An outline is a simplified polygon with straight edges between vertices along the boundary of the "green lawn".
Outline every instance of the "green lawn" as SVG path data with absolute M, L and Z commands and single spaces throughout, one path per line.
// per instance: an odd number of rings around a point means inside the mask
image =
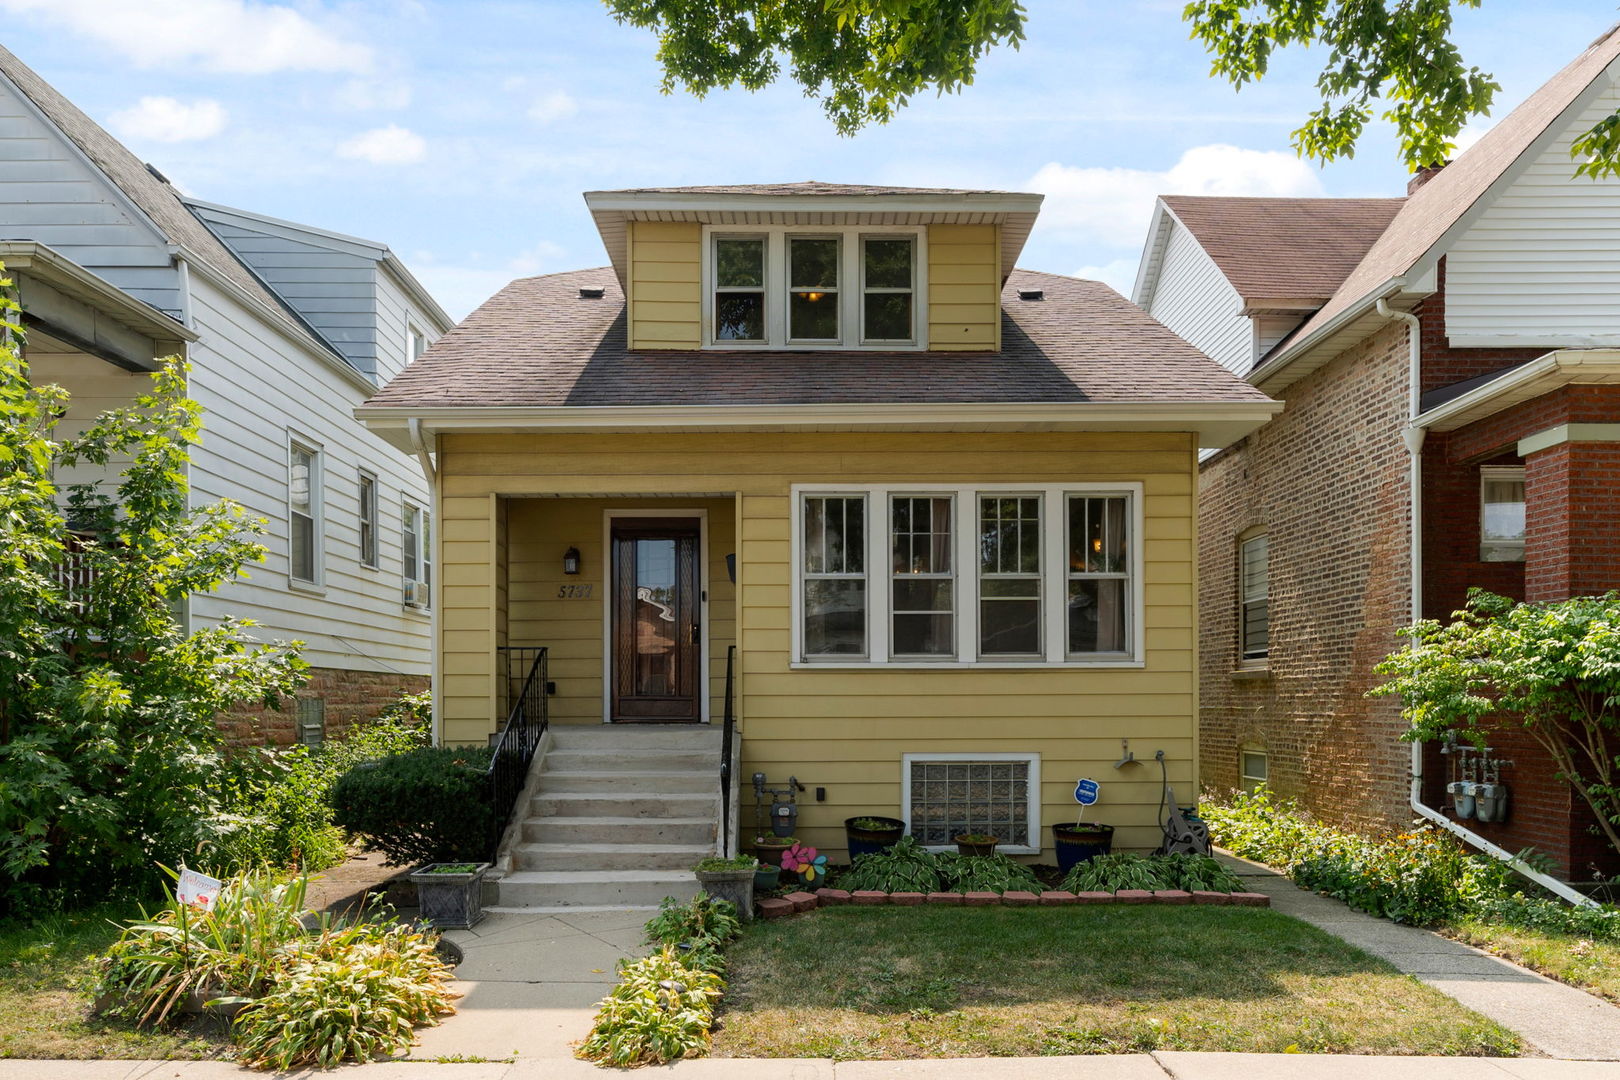
M 1620 1004 L 1620 944 L 1475 920 L 1461 920 L 1440 929 L 1446 934 L 1527 967 Z
M 204 1058 L 221 1056 L 228 1047 L 222 1033 L 184 1027 L 168 1032 L 137 1031 L 125 1023 L 91 1018 L 88 994 L 95 956 L 116 939 L 118 931 L 108 920 L 138 915 L 134 909 L 111 907 L 48 917 L 32 924 L 0 923 L 0 1058 Z
M 1059 908 L 831 908 L 804 917 L 753 923 L 728 950 L 730 981 L 713 1050 L 719 1056 L 883 1058 L 1075 1054 L 1176 1050 L 1511 1056 L 1520 1050 L 1517 1036 L 1337 938 L 1269 909 L 1113 905 Z

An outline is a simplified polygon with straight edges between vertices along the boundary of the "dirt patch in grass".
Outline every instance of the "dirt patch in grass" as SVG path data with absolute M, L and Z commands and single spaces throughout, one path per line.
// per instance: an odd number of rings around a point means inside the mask
M 1620 944 L 1472 920 L 1466 920 L 1440 928 L 1443 933 L 1549 976 L 1620 1004 Z
M 730 982 L 713 1048 L 715 1055 L 852 1059 L 1080 1054 L 1168 1050 L 1510 1056 L 1520 1051 L 1518 1037 L 1385 963 L 1309 925 L 1266 909 L 1098 906 L 1081 908 L 833 908 L 809 917 L 754 923 L 728 951 Z
M 94 958 L 119 936 L 113 921 L 138 915 L 138 910 L 120 907 L 108 907 L 47 917 L 30 924 L 0 923 L 0 1058 L 221 1058 L 228 1049 L 226 1034 L 215 1021 L 197 1020 L 168 1031 L 143 1031 L 124 1023 L 91 1016 L 89 992 L 94 978 Z

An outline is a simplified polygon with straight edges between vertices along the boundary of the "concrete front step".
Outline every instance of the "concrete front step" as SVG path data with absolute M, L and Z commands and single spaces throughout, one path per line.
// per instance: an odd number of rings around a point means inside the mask
M 585 870 L 690 870 L 696 863 L 712 854 L 713 844 L 605 843 L 597 844 L 560 843 L 522 843 L 514 849 L 514 869 L 521 870 L 575 871 Z
M 550 795 L 607 793 L 612 794 L 645 794 L 649 795 L 715 793 L 719 790 L 718 775 L 707 770 L 661 771 L 554 770 L 547 768 L 540 776 L 537 787 L 537 794 Z
M 716 818 L 707 816 L 683 818 L 637 818 L 610 816 L 580 817 L 530 818 L 523 821 L 522 838 L 524 843 L 576 844 L 613 844 L 629 843 L 699 845 L 712 850 L 717 834 Z
M 701 772 L 713 777 L 718 785 L 719 764 L 719 750 L 683 750 L 676 748 L 605 747 L 597 748 L 553 748 L 546 753 L 544 771 L 570 772 L 575 771 L 599 772 L 606 771 L 684 771 Z
M 494 906 L 504 908 L 635 907 L 656 907 L 665 896 L 687 899 L 701 890 L 690 870 L 609 870 L 605 871 L 515 871 L 496 881 L 498 897 Z
M 717 821 L 720 801 L 717 793 L 649 794 L 595 792 L 597 793 L 557 795 L 538 794 L 531 801 L 526 818 L 599 817 L 648 818 L 686 818 L 705 817 Z
M 554 746 L 559 749 L 596 749 L 619 748 L 646 750 L 650 749 L 711 750 L 718 755 L 723 733 L 719 725 L 559 725 L 550 726 Z

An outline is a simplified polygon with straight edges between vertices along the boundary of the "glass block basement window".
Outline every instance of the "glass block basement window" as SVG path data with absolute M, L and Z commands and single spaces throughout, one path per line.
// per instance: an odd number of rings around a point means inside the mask
M 998 836 L 1004 846 L 1032 846 L 1029 813 L 1030 762 L 1026 760 L 998 761 L 939 761 L 913 760 L 910 765 L 910 817 L 912 834 L 925 846 L 950 846 L 955 836 L 966 833 L 986 833 Z

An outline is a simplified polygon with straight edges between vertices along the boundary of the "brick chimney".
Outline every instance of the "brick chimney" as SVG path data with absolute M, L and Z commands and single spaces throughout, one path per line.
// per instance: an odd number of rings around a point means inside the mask
M 1421 167 L 1414 172 L 1408 180 L 1407 189 L 1408 196 L 1413 194 L 1443 170 L 1449 162 L 1442 162 L 1438 164 Z

